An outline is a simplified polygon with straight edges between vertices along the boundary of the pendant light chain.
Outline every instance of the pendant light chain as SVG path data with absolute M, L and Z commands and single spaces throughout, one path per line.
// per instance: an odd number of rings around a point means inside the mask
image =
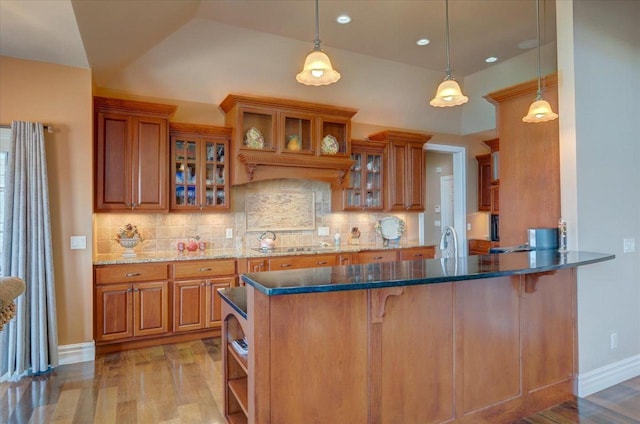
M 537 53 L 538 83 L 537 98 L 538 100 L 542 99 L 542 95 L 541 80 L 542 76 L 541 69 L 541 48 L 540 25 L 540 19 L 539 4 L 540 0 L 536 0 L 536 11 L 537 33 L 538 46 Z
M 319 36 L 319 0 L 316 0 L 315 5 L 315 35 L 314 46 L 314 50 L 321 50 L 320 43 L 321 42 Z
M 446 79 L 451 79 L 450 55 L 449 36 L 449 13 L 448 0 L 446 0 L 445 4 L 446 24 L 445 22 L 446 30 L 446 35 L 445 39 L 446 47 L 446 56 L 447 64 L 445 72 L 446 72 Z

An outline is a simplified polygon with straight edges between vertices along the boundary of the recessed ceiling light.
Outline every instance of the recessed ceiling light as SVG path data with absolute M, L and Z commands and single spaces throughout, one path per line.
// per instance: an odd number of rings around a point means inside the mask
M 351 17 L 345 14 L 341 15 L 339 15 L 336 19 L 337 22 L 341 24 L 347 24 L 351 22 Z
M 499 59 L 496 57 L 490 56 L 492 57 L 487 57 L 485 60 L 485 62 L 489 63 L 493 63 L 497 61 Z
M 417 40 L 416 43 L 419 46 L 424 46 L 429 44 L 431 40 L 424 38 L 421 39 Z
M 521 42 L 518 44 L 518 48 L 523 49 L 530 49 L 534 48 L 538 46 L 538 42 L 537 39 L 528 39 L 530 40 L 525 40 Z

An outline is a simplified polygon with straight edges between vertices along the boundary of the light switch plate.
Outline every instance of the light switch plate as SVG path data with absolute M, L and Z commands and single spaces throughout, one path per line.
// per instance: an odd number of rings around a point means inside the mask
M 70 239 L 70 249 L 73 250 L 79 250 L 86 249 L 86 236 L 71 236 Z
M 233 229 L 231 228 L 227 228 L 226 231 L 226 238 L 229 239 L 233 238 Z
M 633 238 L 629 239 L 624 239 L 623 242 L 623 253 L 631 253 L 635 252 L 635 240 L 636 239 Z
M 318 227 L 318 236 L 328 236 L 329 234 L 329 227 Z

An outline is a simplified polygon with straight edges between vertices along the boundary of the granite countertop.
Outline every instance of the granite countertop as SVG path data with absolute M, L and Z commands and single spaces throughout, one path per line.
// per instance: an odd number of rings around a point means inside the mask
M 375 250 L 391 250 L 416 247 L 427 247 L 416 243 L 414 244 L 405 244 L 398 246 L 390 246 L 386 247 L 381 244 L 344 245 L 323 247 L 317 246 L 316 250 L 284 252 L 260 252 L 248 248 L 238 249 L 208 249 L 204 251 L 186 252 L 171 251 L 146 253 L 142 252 L 133 257 L 123 257 L 121 253 L 111 254 L 99 254 L 94 257 L 93 265 L 100 265 L 127 264 L 139 263 L 196 260 L 219 259 L 233 258 L 234 259 L 301 255 L 342 253 L 354 253 L 362 251 Z
M 378 288 L 470 280 L 515 275 L 545 272 L 564 268 L 580 266 L 614 259 L 615 255 L 609 254 L 571 251 L 562 253 L 555 250 L 540 250 L 525 252 L 479 255 L 457 258 L 417 260 L 411 261 L 378 263 L 333 267 L 242 274 L 243 281 L 266 295 L 278 295 Z
M 246 287 L 233 287 L 229 288 L 218 289 L 218 292 L 221 298 L 235 310 L 243 317 L 247 320 L 247 310 Z

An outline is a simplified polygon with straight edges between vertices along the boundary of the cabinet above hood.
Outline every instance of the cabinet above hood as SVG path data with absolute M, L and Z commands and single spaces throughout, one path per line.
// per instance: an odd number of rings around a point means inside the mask
M 284 178 L 293 178 L 317 180 L 328 182 L 335 186 L 342 186 L 345 177 L 354 162 L 350 157 L 351 119 L 358 111 L 354 109 L 291 100 L 229 94 L 220 105 L 226 115 L 226 125 L 233 128 L 233 141 L 232 158 L 234 163 L 231 180 L 233 185 L 243 184 L 248 182 Z

